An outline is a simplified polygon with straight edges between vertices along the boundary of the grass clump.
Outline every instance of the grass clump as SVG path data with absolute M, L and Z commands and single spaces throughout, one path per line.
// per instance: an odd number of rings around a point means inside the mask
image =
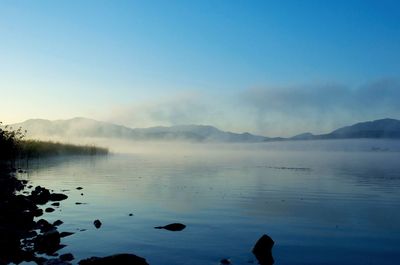
M 90 145 L 79 145 L 67 144 L 56 142 L 43 141 L 35 140 L 24 140 L 20 142 L 20 153 L 21 157 L 25 157 L 30 158 L 51 156 L 62 155 L 103 155 L 108 154 L 108 149 L 94 146 Z

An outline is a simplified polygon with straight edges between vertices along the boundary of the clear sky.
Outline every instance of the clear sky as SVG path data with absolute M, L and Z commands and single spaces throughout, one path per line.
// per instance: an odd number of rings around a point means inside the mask
M 335 0 L 329 1 L 248 1 L 221 0 L 213 1 L 119 1 L 83 0 L 39 1 L 0 0 L 0 119 L 6 123 L 18 122 L 31 118 L 63 119 L 81 116 L 114 122 L 134 127 L 181 124 L 210 124 L 226 130 L 245 131 L 273 136 L 299 133 L 304 131 L 321 132 L 353 122 L 389 117 L 400 119 L 400 1 Z

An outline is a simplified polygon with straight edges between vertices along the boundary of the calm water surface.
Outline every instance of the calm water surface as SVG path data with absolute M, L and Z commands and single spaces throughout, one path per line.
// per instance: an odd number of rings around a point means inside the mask
M 274 239 L 273 255 L 277 264 L 399 264 L 400 256 L 400 152 L 344 151 L 329 151 L 313 150 L 303 151 L 299 148 L 283 151 L 276 148 L 263 148 L 251 150 L 233 147 L 229 150 L 193 152 L 175 153 L 173 149 L 162 154 L 148 153 L 86 158 L 79 157 L 61 158 L 30 162 L 28 173 L 19 177 L 28 179 L 35 185 L 41 185 L 56 191 L 65 190 L 69 197 L 57 211 L 45 215 L 48 220 L 62 219 L 64 223 L 59 230 L 77 233 L 62 240 L 67 245 L 59 254 L 73 252 L 76 261 L 91 256 L 102 256 L 123 252 L 129 252 L 144 257 L 151 265 L 218 264 L 221 259 L 228 258 L 235 264 L 258 264 L 250 251 L 258 238 L 265 233 Z M 153 227 L 180 221 L 188 227 L 180 232 L 153 229 Z M 97 230 L 93 225 L 94 219 L 100 219 L 104 225 Z M 75 190 L 80 185 L 84 190 Z M 86 203 L 79 206 L 76 202 Z

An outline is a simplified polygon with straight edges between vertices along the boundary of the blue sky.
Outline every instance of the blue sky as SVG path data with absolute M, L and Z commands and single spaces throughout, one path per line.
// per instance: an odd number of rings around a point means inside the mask
M 0 106 L 1 119 L 7 123 L 17 122 L 30 118 L 56 119 L 83 116 L 120 123 L 134 127 L 191 123 L 211 124 L 227 130 L 247 131 L 269 135 L 292 134 L 308 129 L 315 132 L 322 131 L 361 120 L 387 117 L 400 118 L 400 109 L 394 99 L 400 95 L 399 75 L 400 69 L 400 1 L 392 1 L 199 1 L 2 1 L 0 5 L 0 86 L 3 102 Z

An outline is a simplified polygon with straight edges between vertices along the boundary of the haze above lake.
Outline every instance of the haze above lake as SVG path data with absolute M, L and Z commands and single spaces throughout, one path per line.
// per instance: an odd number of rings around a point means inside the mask
M 145 153 L 139 146 L 125 146 L 132 151 L 124 154 L 113 154 L 106 157 L 62 157 L 32 161 L 26 174 L 20 174 L 21 178 L 32 180 L 32 185 L 41 185 L 56 191 L 68 190 L 69 199 L 63 202 L 59 211 L 47 214 L 49 220 L 63 219 L 64 223 L 60 229 L 77 233 L 62 240 L 67 245 L 59 254 L 72 252 L 77 260 L 91 256 L 101 256 L 123 252 L 135 253 L 154 265 L 171 264 L 217 264 L 221 259 L 228 258 L 235 264 L 257 264 L 251 250 L 258 238 L 266 233 L 275 241 L 273 255 L 277 264 L 397 264 L 400 257 L 400 167 L 399 162 L 400 140 L 331 140 L 326 141 L 305 141 L 252 144 L 188 144 L 177 146 L 171 143 L 162 145 L 153 144 Z M 178 222 L 187 225 L 186 230 L 175 232 L 156 229 L 152 227 Z M 100 219 L 103 224 L 99 230 L 92 225 L 94 219 Z M 84 190 L 75 190 L 80 185 Z

